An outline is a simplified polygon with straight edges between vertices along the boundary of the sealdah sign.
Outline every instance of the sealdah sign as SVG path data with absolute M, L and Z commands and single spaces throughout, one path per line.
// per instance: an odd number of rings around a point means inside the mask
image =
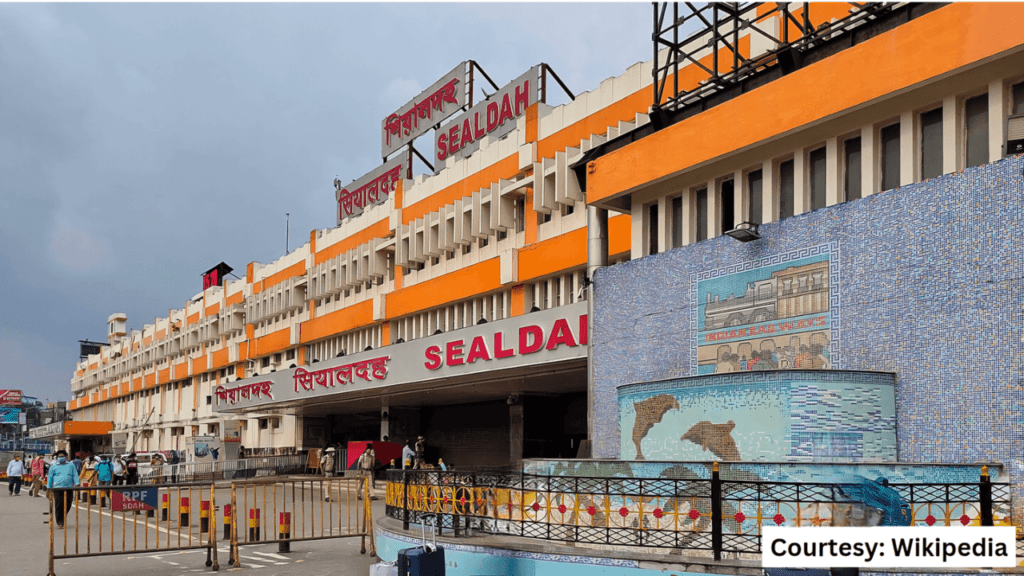
M 584 314 L 578 318 L 578 331 L 574 334 L 568 320 L 563 318 L 557 319 L 549 329 L 536 325 L 529 325 L 520 327 L 517 334 L 506 340 L 506 334 L 499 331 L 490 336 L 478 336 L 468 343 L 464 340 L 454 340 L 447 342 L 443 348 L 435 345 L 427 348 L 425 352 L 426 361 L 423 365 L 430 370 L 437 370 L 444 366 L 455 366 L 477 362 L 494 360 L 536 353 L 545 350 L 554 350 L 561 346 L 574 347 L 587 344 L 588 316 Z

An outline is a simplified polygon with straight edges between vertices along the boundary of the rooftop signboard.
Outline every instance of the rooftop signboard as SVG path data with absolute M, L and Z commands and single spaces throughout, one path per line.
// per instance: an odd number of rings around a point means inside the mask
M 22 404 L 22 392 L 19 390 L 0 390 L 0 406 L 9 407 L 20 407 Z
M 390 195 L 396 189 L 398 181 L 410 177 L 411 163 L 411 152 L 407 152 L 397 156 L 360 178 L 355 180 L 342 188 L 340 180 L 335 180 L 337 208 L 337 224 L 341 225 L 343 221 L 361 214 L 364 210 L 376 205 L 384 203 Z
M 398 150 L 460 110 L 466 104 L 468 91 L 465 79 L 467 62 L 464 61 L 412 100 L 387 117 L 382 122 L 382 157 L 386 157 Z
M 438 171 L 443 167 L 443 161 L 452 156 L 464 157 L 479 149 L 480 140 L 487 136 L 498 137 L 505 135 L 516 127 L 516 119 L 525 114 L 527 108 L 538 101 L 538 97 L 541 65 L 537 65 L 522 75 L 435 132 L 435 159 L 442 163 L 435 166 Z

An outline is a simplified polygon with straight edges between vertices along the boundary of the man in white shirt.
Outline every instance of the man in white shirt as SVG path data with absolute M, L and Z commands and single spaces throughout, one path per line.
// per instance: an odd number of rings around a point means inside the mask
M 7 474 L 9 482 L 9 492 L 11 496 L 20 496 L 20 490 L 22 483 L 22 477 L 25 473 L 25 469 L 21 455 L 16 455 L 12 461 L 8 465 L 7 470 Z
M 122 462 L 120 457 L 115 457 L 113 460 L 113 475 L 114 479 L 113 481 L 114 485 L 123 485 L 125 480 L 124 476 L 125 472 L 124 466 Z
M 412 468 L 415 453 L 410 445 L 411 441 L 407 440 L 403 448 L 402 457 L 402 466 L 403 470 Z

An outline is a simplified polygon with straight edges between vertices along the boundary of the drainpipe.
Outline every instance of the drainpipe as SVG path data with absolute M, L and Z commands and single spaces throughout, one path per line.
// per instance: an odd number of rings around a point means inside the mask
M 587 206 L 587 220 L 588 234 L 586 279 L 588 326 L 587 370 L 588 394 L 587 435 L 590 446 L 590 457 L 594 457 L 595 440 L 595 425 L 594 360 L 593 356 L 594 338 L 594 276 L 598 269 L 608 266 L 608 210 L 592 206 Z

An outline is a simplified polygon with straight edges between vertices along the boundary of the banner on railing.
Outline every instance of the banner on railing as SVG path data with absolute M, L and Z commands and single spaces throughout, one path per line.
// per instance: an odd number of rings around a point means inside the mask
M 155 510 L 157 506 L 157 488 L 136 488 L 129 490 L 114 490 L 111 494 L 111 511 L 124 511 Z

